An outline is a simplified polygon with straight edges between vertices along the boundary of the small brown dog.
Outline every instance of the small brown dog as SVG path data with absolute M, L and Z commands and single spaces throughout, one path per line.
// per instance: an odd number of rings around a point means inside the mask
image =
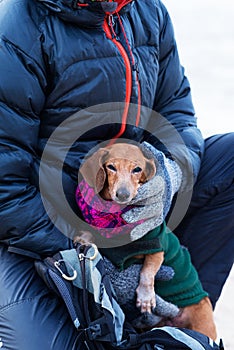
M 108 200 L 112 200 L 120 204 L 127 204 L 136 196 L 139 186 L 153 177 L 156 172 L 156 168 L 154 160 L 145 157 L 139 147 L 129 144 L 118 143 L 105 148 L 101 148 L 89 158 L 87 160 L 80 168 L 80 172 L 91 187 L 95 188 L 96 193 L 100 193 L 101 198 Z
M 100 149 L 89 158 L 82 166 L 80 171 L 87 182 L 105 200 L 111 200 L 121 204 L 128 204 L 136 196 L 139 186 L 153 177 L 156 172 L 155 160 L 146 158 L 138 146 L 130 144 L 117 143 L 111 146 Z M 215 340 L 217 335 L 215 325 L 213 319 L 213 310 L 209 298 L 205 297 L 197 304 L 184 307 L 181 311 L 180 315 L 171 321 L 171 325 L 179 327 L 189 328 L 200 332 Z M 140 276 L 139 284 L 136 290 L 137 297 L 136 302 L 136 306 L 140 309 L 142 313 L 146 312 L 151 313 L 152 308 L 156 307 L 155 291 L 154 287 L 155 280 L 155 276 L 164 260 L 164 252 L 158 252 L 153 254 L 145 254 L 144 261 Z M 83 231 L 81 236 L 75 240 L 83 243 L 92 241 L 92 234 L 87 231 Z M 135 256 L 141 258 L 143 256 Z

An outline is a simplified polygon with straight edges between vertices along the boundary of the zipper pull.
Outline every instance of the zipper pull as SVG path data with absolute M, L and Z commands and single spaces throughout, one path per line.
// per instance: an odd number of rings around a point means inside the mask
M 115 24 L 113 17 L 112 13 L 111 15 L 110 13 L 108 16 L 108 24 L 110 28 Z
M 85 257 L 86 256 L 82 253 L 79 253 L 78 255 L 79 261 L 83 261 Z
M 132 70 L 136 72 L 137 76 L 139 73 L 139 68 L 137 63 L 135 61 L 133 65 L 132 63 Z
M 111 31 L 112 39 L 114 39 L 118 40 L 117 34 L 115 32 L 114 27 L 115 23 L 114 18 L 112 14 L 109 14 L 108 17 L 108 25 Z

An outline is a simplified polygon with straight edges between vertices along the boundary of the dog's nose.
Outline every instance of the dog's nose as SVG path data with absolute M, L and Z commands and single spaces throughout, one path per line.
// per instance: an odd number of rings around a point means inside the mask
M 120 202 L 125 202 L 129 199 L 130 195 L 130 193 L 126 188 L 122 187 L 123 188 L 119 188 L 116 193 L 116 196 Z

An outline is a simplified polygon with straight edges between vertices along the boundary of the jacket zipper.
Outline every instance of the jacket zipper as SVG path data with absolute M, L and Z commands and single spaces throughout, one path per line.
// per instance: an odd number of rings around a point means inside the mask
M 139 78 L 138 74 L 139 74 L 137 66 L 135 63 L 135 61 L 130 45 L 127 37 L 125 31 L 121 18 L 119 15 L 119 13 L 117 13 L 117 16 L 123 33 L 128 49 L 131 58 L 133 70 L 135 70 L 136 74 L 136 78 L 138 94 L 138 109 L 136 117 L 136 121 L 135 125 L 138 126 L 140 122 L 141 104 L 141 91 Z
M 122 136 L 126 128 L 127 119 L 130 101 L 131 97 L 132 85 L 132 73 L 131 64 L 128 56 L 124 48 L 120 42 L 118 41 L 117 36 L 113 28 L 113 17 L 112 15 L 108 15 L 108 16 L 104 21 L 104 30 L 108 39 L 110 39 L 115 45 L 119 51 L 124 61 L 126 72 L 126 88 L 125 105 L 122 117 L 122 120 L 121 127 L 117 135 L 115 135 L 113 140 L 114 140 Z

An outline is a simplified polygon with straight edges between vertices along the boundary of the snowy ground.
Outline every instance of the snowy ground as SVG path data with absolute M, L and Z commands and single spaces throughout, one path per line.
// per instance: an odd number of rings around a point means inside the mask
M 216 0 L 163 0 L 171 16 L 173 22 L 181 59 L 181 61 L 186 70 L 186 74 L 189 78 L 192 87 L 193 97 L 193 101 L 197 112 L 198 124 L 204 136 L 208 136 L 213 134 L 234 131 L 234 19 L 234 2 L 231 0 L 222 0 L 221 2 Z M 234 350 L 234 344 L 234 267 L 223 290 L 222 294 L 215 311 L 215 317 L 219 334 L 224 339 L 225 350 Z

